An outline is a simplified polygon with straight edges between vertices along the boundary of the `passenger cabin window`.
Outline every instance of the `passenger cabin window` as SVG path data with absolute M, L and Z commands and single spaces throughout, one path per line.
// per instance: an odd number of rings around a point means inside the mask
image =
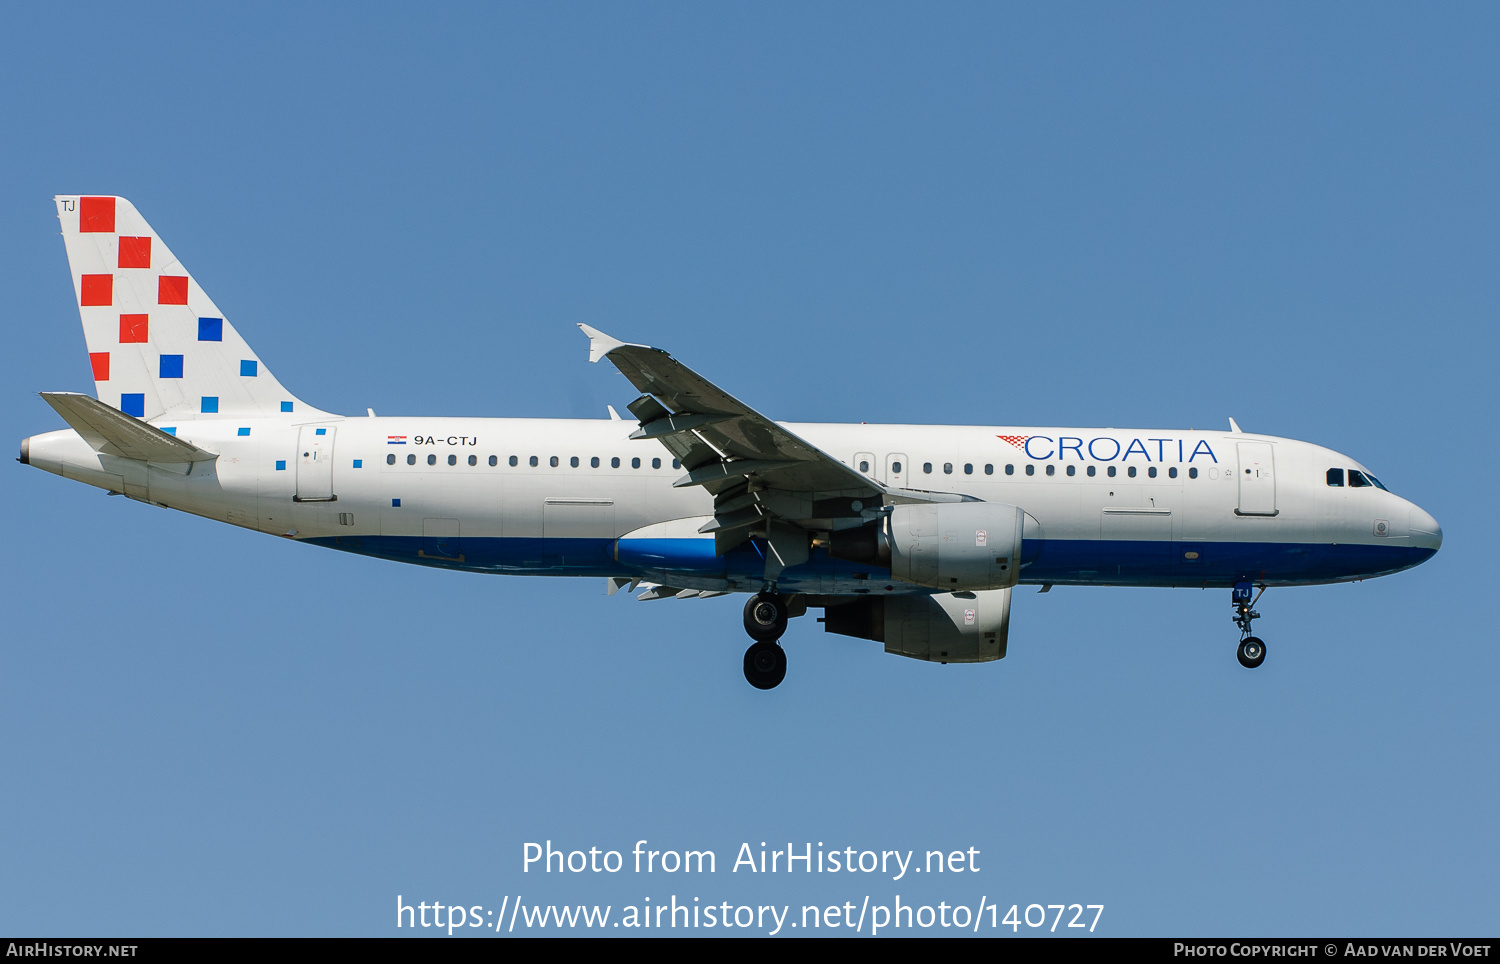
M 1070 478 L 1076 474 L 1076 466 L 1071 464 L 1066 467 L 1066 473 Z
M 973 465 L 969 463 L 966 463 L 963 468 L 964 474 L 969 475 L 973 475 Z
M 994 468 L 993 464 L 986 464 L 984 468 L 984 475 L 993 475 Z
M 899 475 L 902 470 L 902 463 L 898 461 L 892 463 L 892 473 Z M 674 460 L 674 467 L 676 467 L 676 460 Z
M 1093 464 L 1086 467 L 1086 475 L 1089 477 L 1094 477 L 1096 474 L 1096 468 Z
M 859 471 L 862 473 L 868 473 L 870 469 L 870 463 L 866 460 L 861 460 L 859 463 Z
M 932 463 L 928 462 L 923 464 L 923 472 L 926 474 L 931 474 L 932 470 Z
M 658 458 L 653 458 L 652 460 L 651 467 L 654 469 L 660 469 L 661 465 L 661 460 Z
M 436 455 L 434 454 L 429 454 L 427 458 L 427 465 L 435 465 L 437 460 Z
M 1168 471 L 1168 476 L 1173 479 L 1177 478 L 1178 474 L 1178 469 L 1175 467 L 1170 467 Z
M 558 467 L 559 463 L 559 457 L 555 456 L 551 456 L 549 460 L 549 467 Z
M 1326 474 L 1327 485 L 1334 487 L 1344 487 L 1344 470 L 1340 468 L 1329 468 Z
M 577 468 L 580 464 L 579 458 L 575 456 L 570 458 L 570 467 Z
M 1045 469 L 1046 475 L 1051 476 L 1055 475 L 1056 466 L 1053 464 L 1048 464 Z
M 590 461 L 591 468 L 598 468 L 600 465 L 600 459 L 597 457 L 592 457 Z
M 1025 473 L 1028 477 L 1034 475 L 1035 471 L 1034 465 L 1028 463 L 1025 467 Z
M 1115 466 L 1108 466 L 1106 472 L 1107 476 L 1112 478 L 1117 475 L 1117 470 Z
M 447 464 L 454 467 L 457 463 L 457 456 L 453 454 L 450 454 L 447 459 Z
M 388 465 L 394 465 L 396 462 L 396 456 L 393 454 L 389 454 L 386 461 Z
M 944 474 L 952 474 L 953 471 L 953 467 L 952 463 L 944 463 L 943 470 Z
M 1148 468 L 1148 477 L 1154 478 L 1157 477 L 1157 468 L 1154 466 Z
M 631 461 L 631 467 L 634 469 L 639 469 L 641 464 L 639 457 L 634 457 Z
M 611 468 L 620 468 L 620 459 L 617 457 L 611 457 Z
M 408 465 L 415 465 L 417 460 L 415 454 L 409 454 L 406 461 Z
M 509 457 L 508 462 L 509 466 L 514 467 L 518 465 L 518 457 L 514 455 Z
M 1196 479 L 1198 476 L 1198 470 L 1195 466 L 1188 469 L 1188 477 L 1191 479 Z
M 681 465 L 680 460 L 675 458 L 671 460 L 671 465 L 673 469 L 680 469 Z M 899 472 L 900 470 L 899 463 L 897 462 L 895 471 Z
M 491 468 L 497 466 L 498 462 L 498 457 L 493 455 L 488 458 L 488 464 Z
M 1014 464 L 1007 464 L 1005 467 L 1005 474 L 1009 476 L 1014 474 Z
M 1137 469 L 1134 465 L 1127 468 L 1127 475 L 1132 478 L 1136 477 L 1137 473 Z

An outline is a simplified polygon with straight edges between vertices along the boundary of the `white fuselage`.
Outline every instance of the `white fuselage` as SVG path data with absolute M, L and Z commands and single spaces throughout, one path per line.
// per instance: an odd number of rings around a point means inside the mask
M 623 547 L 646 526 L 700 550 L 686 553 L 672 583 L 703 589 L 756 589 L 753 565 L 703 561 L 695 524 L 661 528 L 663 523 L 712 517 L 712 499 L 697 486 L 673 487 L 685 473 L 659 443 L 628 438 L 636 423 L 614 420 L 393 417 L 282 418 L 201 418 L 157 425 L 218 456 L 213 462 L 158 465 L 98 453 L 70 429 L 37 436 L 26 441 L 22 459 L 42 469 L 160 505 L 301 541 L 427 565 L 514 574 L 661 576 L 621 561 Z M 1022 583 L 1220 586 L 1249 581 L 1271 585 L 1339 582 L 1406 568 L 1428 558 L 1439 546 L 1442 533 L 1430 515 L 1406 500 L 1375 486 L 1329 485 L 1328 469 L 1365 471 L 1359 463 L 1318 445 L 1264 436 L 1209 432 L 805 423 L 786 428 L 889 487 L 951 493 L 1018 506 L 1026 512 Z M 890 579 L 817 555 L 783 576 L 786 589 L 838 594 Z M 893 583 L 888 592 L 918 591 Z

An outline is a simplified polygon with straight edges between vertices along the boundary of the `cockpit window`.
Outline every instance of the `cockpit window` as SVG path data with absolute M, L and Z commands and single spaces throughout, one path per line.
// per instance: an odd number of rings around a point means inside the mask
M 1348 473 L 1350 487 L 1366 487 L 1372 484 L 1364 474 L 1356 470 L 1351 469 Z
M 1340 468 L 1331 468 L 1326 471 L 1327 486 L 1340 487 L 1344 486 L 1344 470 Z
M 1380 480 L 1372 475 L 1366 474 L 1366 477 L 1378 488 L 1384 491 L 1389 491 Z

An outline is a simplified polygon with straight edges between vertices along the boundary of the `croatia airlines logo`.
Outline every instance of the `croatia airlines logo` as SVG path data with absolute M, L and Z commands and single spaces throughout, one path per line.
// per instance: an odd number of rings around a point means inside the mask
M 393 436 L 388 436 L 388 444 L 393 445 L 403 445 L 407 444 L 407 436 L 391 435 Z
M 996 437 L 1024 453 L 1028 458 L 1042 460 L 1067 458 L 1069 453 L 1079 461 L 1090 460 L 1105 462 L 1118 460 L 1123 461 L 1135 456 L 1148 463 L 1173 461 L 1191 463 L 1201 456 L 1217 464 L 1217 457 L 1206 439 L 1187 440 L 1175 437 L 1123 438 L 1104 436 L 1089 439 L 1073 436 L 1044 436 L 996 435 Z

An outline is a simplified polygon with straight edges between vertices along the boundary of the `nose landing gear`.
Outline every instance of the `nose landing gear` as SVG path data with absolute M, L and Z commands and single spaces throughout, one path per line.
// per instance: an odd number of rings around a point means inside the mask
M 1237 650 L 1237 658 L 1241 665 L 1248 669 L 1253 669 L 1261 665 L 1265 659 L 1266 649 L 1264 642 L 1252 634 L 1252 622 L 1261 615 L 1252 608 L 1266 589 L 1263 585 L 1252 599 L 1253 584 L 1245 582 L 1235 584 L 1232 591 L 1232 603 L 1235 609 L 1234 621 L 1240 629 L 1242 638 Z
M 747 681 L 756 688 L 764 690 L 776 687 L 784 679 L 787 662 L 785 653 L 778 641 L 785 632 L 789 613 L 784 597 L 773 591 L 764 591 L 748 599 L 744 612 L 744 625 L 748 634 L 756 641 L 747 649 L 744 659 L 744 671 Z

